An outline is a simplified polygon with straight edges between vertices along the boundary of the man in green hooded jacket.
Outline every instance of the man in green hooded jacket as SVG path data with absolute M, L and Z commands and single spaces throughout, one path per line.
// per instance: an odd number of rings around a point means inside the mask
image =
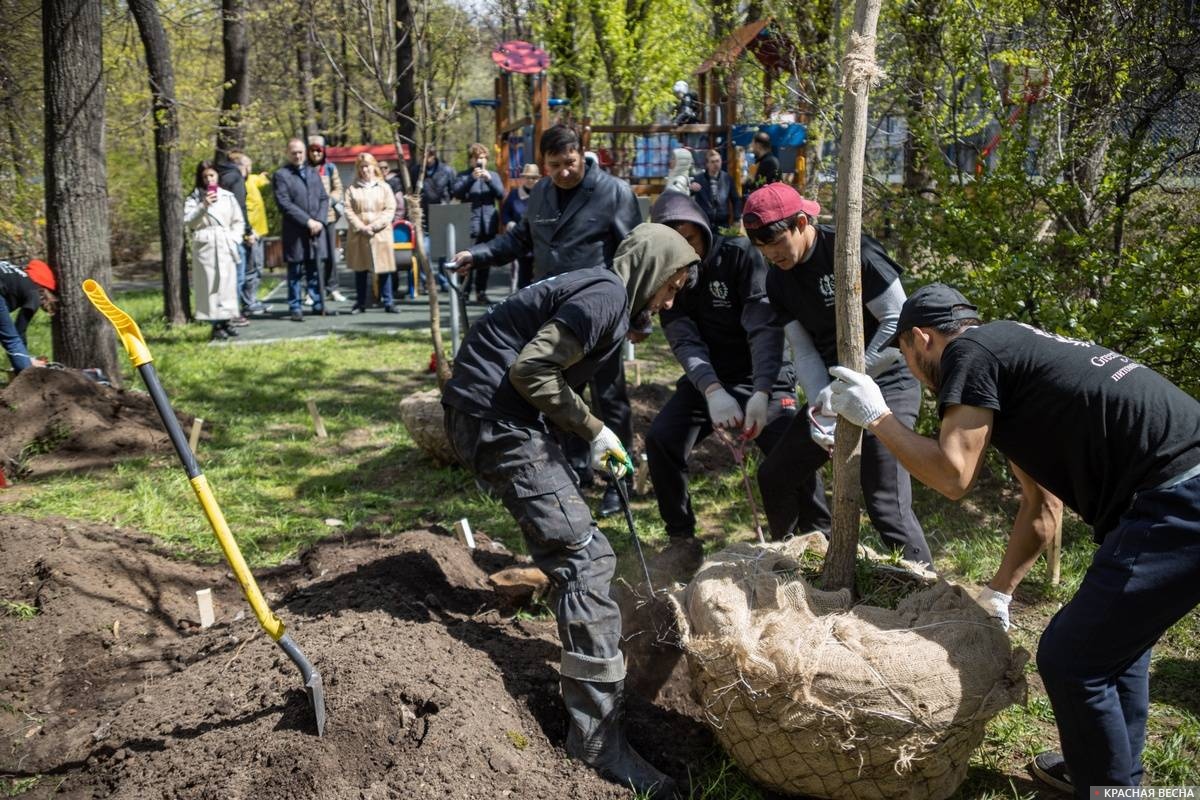
M 458 459 L 503 503 L 519 524 L 531 557 L 552 582 L 551 600 L 562 643 L 561 690 L 570 721 L 566 749 L 606 777 L 654 797 L 669 797 L 675 789 L 671 780 L 641 758 L 627 743 L 621 725 L 625 664 L 619 648 L 621 633 L 620 611 L 608 593 L 615 568 L 615 553 L 594 520 L 575 482 L 575 474 L 551 430 L 551 425 L 591 441 L 592 468 L 624 477 L 633 465 L 618 436 L 594 415 L 577 392 L 622 344 L 633 317 L 670 308 L 676 292 L 694 275 L 695 251 L 679 233 L 664 225 L 646 222 L 635 229 L 618 248 L 611 271 L 602 267 L 565 272 L 530 285 L 498 305 L 474 325 L 464 341 L 443 394 L 447 434 Z

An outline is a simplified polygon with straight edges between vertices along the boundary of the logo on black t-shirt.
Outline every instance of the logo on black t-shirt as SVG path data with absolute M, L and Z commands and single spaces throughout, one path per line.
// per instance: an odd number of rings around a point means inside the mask
M 818 283 L 818 287 L 820 291 L 826 307 L 833 307 L 835 304 L 835 280 L 833 274 L 828 274 L 820 277 Z
M 709 291 L 713 298 L 713 306 L 719 308 L 728 308 L 732 304 L 728 301 L 729 293 L 728 287 L 723 281 L 717 280 L 713 280 L 709 282 Z

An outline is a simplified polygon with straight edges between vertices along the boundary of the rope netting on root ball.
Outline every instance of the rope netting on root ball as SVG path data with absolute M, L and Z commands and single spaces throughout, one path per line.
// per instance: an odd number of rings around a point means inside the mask
M 441 393 L 437 388 L 411 394 L 400 402 L 400 417 L 414 443 L 427 455 L 440 464 L 446 465 L 456 463 L 444 426 L 444 411 L 441 401 Z
M 835 800 L 886 798 L 934 800 L 951 796 L 965 777 L 970 754 L 981 743 L 988 720 L 1007 706 L 1024 699 L 1026 651 L 1013 648 L 1007 635 L 960 586 L 914 572 L 894 609 L 854 602 L 849 591 L 827 592 L 814 587 L 808 577 L 827 547 L 823 536 L 812 534 L 781 543 L 762 545 L 738 544 L 709 558 L 688 587 L 672 596 L 694 689 L 707 720 L 725 749 L 752 779 L 776 791 Z M 863 548 L 869 567 L 861 572 L 882 574 L 891 582 L 902 572 Z

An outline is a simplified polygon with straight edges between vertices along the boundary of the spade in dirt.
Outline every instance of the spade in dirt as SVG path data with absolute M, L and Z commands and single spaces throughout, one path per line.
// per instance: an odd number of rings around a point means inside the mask
M 137 324 L 129 315 L 112 303 L 101 286 L 92 279 L 83 282 L 83 289 L 90 301 L 114 326 L 122 343 L 144 382 L 224 554 L 261 626 L 284 651 L 301 672 L 309 702 L 314 714 L 318 736 L 323 735 L 326 717 L 322 678 L 288 634 L 282 621 L 270 610 L 244 560 L 204 475 L 199 466 L 158 379 L 149 350 Z

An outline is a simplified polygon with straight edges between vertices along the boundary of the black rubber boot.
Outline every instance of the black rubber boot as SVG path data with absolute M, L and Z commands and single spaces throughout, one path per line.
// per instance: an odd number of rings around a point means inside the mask
M 643 759 L 627 741 L 622 728 L 624 709 L 624 681 L 609 683 L 590 682 L 563 677 L 561 681 L 562 694 L 570 722 L 565 748 L 568 754 L 586 763 L 606 778 L 654 800 L 666 800 L 675 796 L 676 790 L 675 782 Z

